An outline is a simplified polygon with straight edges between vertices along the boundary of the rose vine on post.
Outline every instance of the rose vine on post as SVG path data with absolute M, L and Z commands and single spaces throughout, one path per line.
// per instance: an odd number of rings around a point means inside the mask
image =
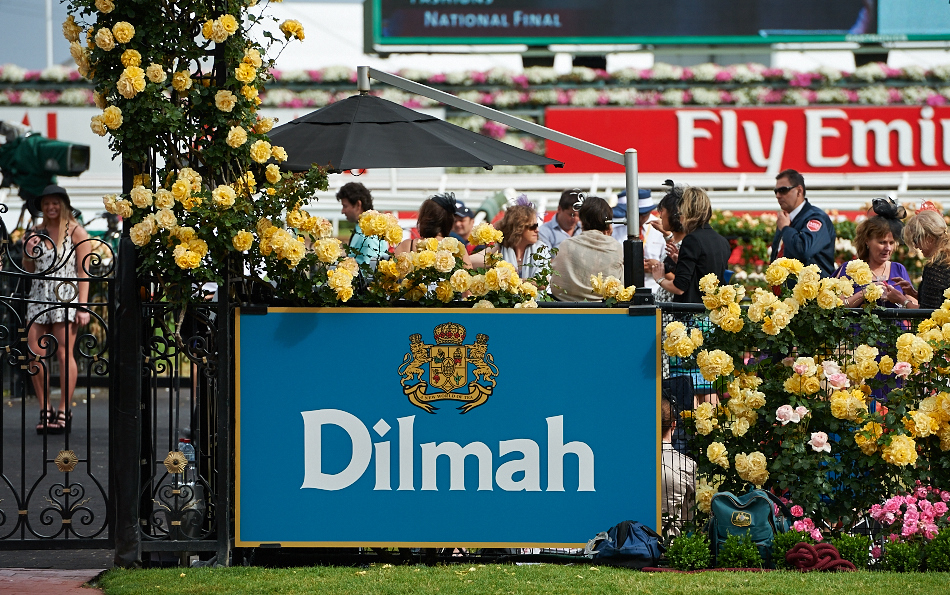
M 307 232 L 289 227 L 286 216 L 310 202 L 315 190 L 327 188 L 326 172 L 316 167 L 301 175 L 281 171 L 279 164 L 288 158 L 283 148 L 271 144 L 267 136 L 275 122 L 258 114 L 259 96 L 273 64 L 268 51 L 305 36 L 299 21 L 285 21 L 273 32 L 266 30 L 271 21 L 257 2 L 230 0 L 68 0 L 70 15 L 62 29 L 81 74 L 94 83 L 96 105 L 104 110 L 89 123 L 95 134 L 110 136 L 110 146 L 136 174 L 131 193 L 104 197 L 105 209 L 133 222 L 129 236 L 139 248 L 140 271 L 160 277 L 181 290 L 176 300 L 183 303 L 193 298 L 189 288 L 222 280 L 221 270 L 232 254 L 244 253 L 253 271 L 265 271 L 276 266 L 296 267 L 305 254 Z M 261 237 L 259 222 L 265 219 L 284 232 Z M 253 28 L 262 28 L 265 47 L 250 34 Z

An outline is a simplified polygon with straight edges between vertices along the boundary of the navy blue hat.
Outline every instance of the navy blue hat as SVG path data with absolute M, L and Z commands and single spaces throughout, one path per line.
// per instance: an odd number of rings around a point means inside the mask
M 463 201 L 455 201 L 455 216 L 465 218 L 474 218 L 474 214 L 472 210 L 465 205 Z
M 638 209 L 640 215 L 645 215 L 654 210 L 655 205 L 651 197 L 651 190 L 644 188 L 638 188 Z M 613 209 L 613 214 L 614 218 L 622 218 L 626 217 L 627 211 L 626 199 L 627 193 L 623 189 L 618 195 L 618 204 Z

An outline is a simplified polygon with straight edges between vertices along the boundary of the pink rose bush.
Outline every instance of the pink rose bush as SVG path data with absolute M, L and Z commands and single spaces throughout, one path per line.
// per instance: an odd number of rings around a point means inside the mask
M 904 494 L 894 496 L 886 500 L 883 505 L 877 504 L 873 505 L 868 512 L 869 516 L 882 525 L 884 533 L 890 542 L 928 541 L 934 538 L 942 528 L 950 526 L 947 501 L 950 501 L 950 492 L 931 486 L 924 485 L 918 481 L 915 488 Z

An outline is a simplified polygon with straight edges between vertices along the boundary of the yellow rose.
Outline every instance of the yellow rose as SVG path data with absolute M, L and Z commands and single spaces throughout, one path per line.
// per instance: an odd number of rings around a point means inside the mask
M 911 434 L 914 438 L 925 438 L 931 435 L 936 435 L 940 429 L 940 423 L 925 411 L 908 411 L 903 422 L 904 426 Z
M 191 196 L 191 185 L 187 180 L 178 179 L 172 186 L 171 192 L 175 199 L 180 202 L 183 202 Z
M 711 442 L 707 448 L 707 457 L 709 461 L 726 469 L 728 469 L 730 465 L 728 457 L 728 451 L 722 443 L 718 442 Z
M 703 483 L 701 483 L 696 489 L 696 501 L 698 510 L 707 514 L 711 511 L 711 500 L 713 496 L 717 491 L 716 487 Z
M 454 291 L 449 281 L 443 281 L 437 284 L 435 294 L 436 298 L 445 303 L 452 301 L 454 295 Z
M 836 294 L 830 291 L 821 291 L 817 297 L 817 303 L 820 308 L 825 309 L 833 309 L 839 305 L 839 299 Z
M 241 93 L 248 101 L 252 101 L 257 102 L 259 97 L 259 93 L 258 88 L 247 85 L 243 85 L 241 89 Z
M 772 286 L 777 286 L 783 284 L 787 279 L 789 272 L 786 268 L 777 265 L 774 263 L 766 269 L 765 279 L 768 284 Z
M 237 103 L 237 98 L 230 90 L 219 90 L 215 95 L 215 104 L 218 109 L 225 112 L 231 112 Z
M 142 222 L 132 226 L 129 232 L 130 237 L 134 244 L 138 246 L 144 246 L 150 241 L 152 234 L 152 227 L 151 223 Z
M 714 273 L 709 273 L 700 279 L 699 284 L 699 288 L 703 293 L 708 294 L 713 292 L 719 284 L 719 277 Z
M 697 356 L 697 364 L 705 379 L 710 380 L 714 380 L 719 377 L 731 374 L 734 368 L 732 357 L 728 354 L 721 350 L 716 350 L 709 352 L 702 350 Z
M 95 44 L 101 49 L 108 52 L 115 48 L 115 41 L 111 30 L 107 27 L 103 27 L 96 32 L 95 39 Z
M 186 71 L 178 71 L 173 74 L 172 79 L 172 85 L 173 89 L 181 93 L 186 92 L 192 88 L 193 82 L 190 75 L 190 72 Z
M 140 66 L 141 62 L 141 54 L 137 51 L 133 49 L 126 49 L 121 55 L 120 60 L 124 67 L 134 66 Z
M 813 281 L 799 281 L 796 285 L 793 291 L 797 294 L 796 298 L 801 304 L 808 300 L 815 299 L 819 293 L 819 282 Z
M 112 28 L 112 32 L 116 42 L 126 44 L 135 36 L 135 29 L 130 23 L 122 21 L 115 24 Z
M 265 117 L 258 120 L 254 127 L 254 131 L 257 133 L 264 134 L 268 132 L 273 128 L 274 124 L 274 120 L 270 118 Z
M 256 78 L 256 70 L 252 65 L 245 63 L 241 63 L 235 70 L 235 78 L 239 81 L 245 83 L 250 83 Z
M 803 379 L 802 384 L 802 389 L 804 394 L 808 395 L 817 393 L 821 389 L 821 385 L 820 381 L 816 376 L 810 376 Z
M 158 189 L 154 195 L 154 203 L 157 209 L 171 209 L 174 205 L 174 197 L 170 191 L 165 189 Z
M 108 14 L 114 10 L 114 4 L 113 0 L 95 0 L 95 5 L 98 10 L 104 14 Z
M 133 187 L 130 193 L 131 202 L 138 208 L 146 208 L 152 205 L 152 191 L 140 185 Z
M 864 289 L 864 297 L 865 301 L 869 303 L 873 303 L 880 299 L 883 295 L 883 289 L 880 285 L 874 284 L 868 284 Z
M 740 437 L 746 434 L 750 426 L 749 422 L 745 417 L 734 420 L 731 424 L 731 429 L 733 436 Z
M 434 268 L 438 271 L 444 273 L 450 272 L 455 268 L 456 262 L 454 254 L 446 250 L 440 250 L 435 253 Z
M 221 24 L 228 33 L 229 34 L 234 34 L 237 30 L 239 25 L 238 22 L 234 16 L 230 14 L 225 14 L 218 19 Z
M 107 129 L 104 123 L 101 115 L 96 115 L 91 118 L 90 123 L 90 128 L 93 132 L 99 136 L 103 136 L 107 133 Z
M 485 275 L 476 275 L 471 278 L 469 286 L 469 290 L 474 296 L 479 297 L 486 295 L 489 291 L 486 281 Z
M 304 31 L 303 26 L 298 20 L 289 19 L 280 24 L 279 29 L 285 35 L 285 39 L 289 40 L 290 38 L 294 37 L 300 40 L 304 40 Z
M 160 228 L 167 229 L 171 229 L 177 226 L 177 218 L 172 211 L 166 208 L 158 210 L 155 214 L 155 222 Z
M 76 23 L 73 15 L 69 15 L 66 21 L 62 25 L 62 31 L 65 39 L 70 42 L 78 42 L 82 30 Z
M 344 302 L 348 301 L 354 295 L 354 291 L 352 287 L 345 287 L 336 291 L 336 295 L 339 301 Z
M 269 142 L 262 140 L 257 140 L 251 145 L 250 152 L 251 158 L 258 163 L 263 163 L 269 159 L 271 154 L 271 146 Z
M 146 75 L 149 80 L 150 81 L 157 84 L 166 81 L 167 75 L 163 67 L 152 62 L 145 70 Z
M 418 269 L 431 268 L 435 263 L 435 253 L 431 251 L 426 250 L 419 252 L 414 254 L 413 263 L 414 267 Z
M 359 273 L 359 265 L 356 260 L 352 257 L 348 257 L 340 261 L 337 266 L 344 268 L 349 271 L 355 278 Z
M 196 269 L 200 264 L 201 256 L 196 253 L 185 250 L 180 257 L 175 257 L 176 264 L 183 269 Z
M 121 95 L 129 100 L 140 92 L 144 90 L 146 84 L 144 70 L 137 66 L 132 65 L 124 69 L 119 78 L 116 84 L 116 88 Z
M 115 202 L 115 214 L 123 218 L 130 218 L 132 215 L 132 205 L 130 201 L 124 199 L 120 199 Z
M 890 444 L 886 445 L 881 448 L 881 455 L 884 461 L 899 466 L 904 466 L 915 463 L 918 457 L 916 450 L 916 444 L 912 438 L 904 435 L 893 435 L 890 440 Z
M 868 422 L 854 436 L 855 442 L 859 447 L 863 453 L 869 456 L 873 455 L 877 450 L 877 441 L 883 434 L 883 427 L 879 424 L 875 422 Z M 870 433 L 870 436 L 865 435 Z
M 862 260 L 851 260 L 846 266 L 846 273 L 857 285 L 861 286 L 870 284 L 873 280 L 873 275 L 868 264 Z
M 219 185 L 216 189 L 212 191 L 212 199 L 217 206 L 227 208 L 232 206 L 235 202 L 236 194 L 233 188 L 227 185 Z
M 438 241 L 438 250 L 446 250 L 455 255 L 461 256 L 466 253 L 466 249 L 459 240 L 454 237 L 449 236 Z
M 458 293 L 462 293 L 469 290 L 472 276 L 465 270 L 460 269 L 454 272 L 450 279 L 450 282 L 454 291 Z
M 521 294 L 525 295 L 534 300 L 538 295 L 538 289 L 533 283 L 529 282 L 524 282 L 519 286 L 519 290 Z
M 230 128 L 226 141 L 226 143 L 233 148 L 241 147 L 247 140 L 247 132 L 240 126 L 235 126 Z
M 314 245 L 314 251 L 320 261 L 329 264 L 334 263 L 343 256 L 343 252 L 340 241 L 335 238 L 329 238 L 316 241 Z
M 493 268 L 485 273 L 485 280 L 487 288 L 491 291 L 496 291 L 500 289 L 499 276 L 499 270 L 494 268 Z
M 245 54 L 242 61 L 250 64 L 256 68 L 261 68 L 263 62 L 260 53 L 256 48 L 250 48 L 245 51 Z
M 109 106 L 103 110 L 103 113 L 101 117 L 103 124 L 110 129 L 116 129 L 122 126 L 123 120 L 121 109 L 115 106 Z

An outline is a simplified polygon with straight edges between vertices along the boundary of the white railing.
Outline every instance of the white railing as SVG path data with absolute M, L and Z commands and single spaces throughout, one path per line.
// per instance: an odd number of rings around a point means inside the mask
M 566 174 L 445 174 L 439 169 L 411 170 L 373 170 L 361 176 L 331 175 L 329 191 L 319 193 L 308 211 L 334 221 L 335 227 L 343 218 L 334 193 L 346 182 L 359 181 L 371 189 L 376 210 L 398 213 L 408 227 L 412 225 L 419 205 L 426 197 L 439 192 L 453 192 L 471 208 L 476 211 L 482 202 L 500 192 L 513 197 L 524 192 L 541 212 L 554 209 L 562 190 L 575 187 L 595 195 L 606 196 L 624 188 L 624 173 Z M 891 174 L 811 174 L 806 176 L 809 199 L 825 210 L 853 211 L 865 209 L 872 198 L 889 195 L 903 202 L 912 203 L 927 199 L 940 201 L 950 208 L 950 173 L 922 173 L 907 172 Z M 709 189 L 714 208 L 741 211 L 774 211 L 777 207 L 773 193 L 774 178 L 760 174 L 699 174 L 681 175 L 648 173 L 639 175 L 640 186 L 661 194 L 665 179 L 697 185 Z M 83 212 L 87 222 L 103 211 L 102 196 L 121 192 L 121 180 L 117 177 L 81 177 L 75 178 L 61 177 L 59 181 L 70 194 L 72 205 Z M 11 211 L 2 217 L 9 228 L 15 223 L 23 200 L 3 189 L 0 193 L 0 202 L 6 203 Z

